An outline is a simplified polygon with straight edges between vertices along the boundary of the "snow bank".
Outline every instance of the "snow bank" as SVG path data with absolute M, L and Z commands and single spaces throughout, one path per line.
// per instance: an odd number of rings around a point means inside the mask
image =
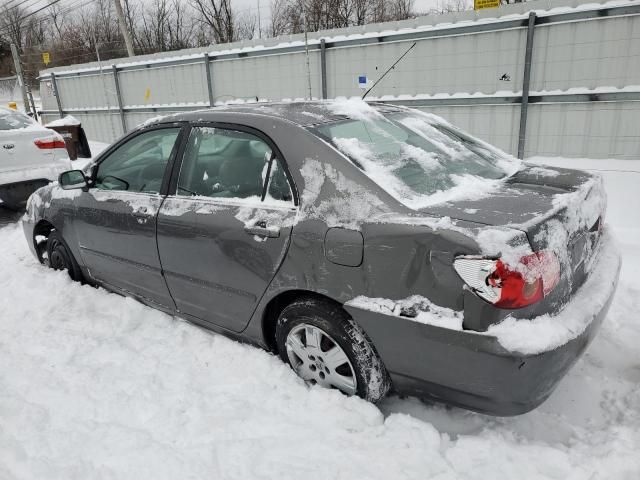
M 71 115 L 68 115 L 63 118 L 55 120 L 44 125 L 48 128 L 54 127 L 73 126 L 78 126 L 82 123 Z

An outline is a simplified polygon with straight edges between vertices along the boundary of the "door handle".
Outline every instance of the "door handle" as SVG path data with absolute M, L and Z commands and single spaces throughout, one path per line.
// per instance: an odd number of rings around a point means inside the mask
M 244 229 L 247 234 L 270 238 L 278 238 L 280 235 L 280 228 L 272 226 L 267 226 L 266 222 L 257 222 L 256 224 L 244 227 Z

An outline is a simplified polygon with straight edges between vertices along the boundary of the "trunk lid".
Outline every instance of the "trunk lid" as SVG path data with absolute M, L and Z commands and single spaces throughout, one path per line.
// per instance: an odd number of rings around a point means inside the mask
M 454 201 L 426 208 L 424 213 L 487 225 L 480 231 L 492 231 L 491 227 L 504 231 L 512 230 L 524 233 L 533 251 L 552 250 L 560 260 L 562 277 L 565 285 L 562 294 L 563 298 L 582 284 L 587 276 L 601 232 L 606 205 L 606 197 L 601 178 L 582 171 L 532 166 L 527 166 L 508 179 L 498 191 L 480 199 Z M 510 245 L 494 241 L 489 249 L 483 248 L 483 254 L 504 256 Z M 504 236 L 495 238 L 509 238 Z
M 45 138 L 55 134 L 53 131 L 35 125 L 32 127 L 16 130 L 0 130 L 0 171 L 10 171 L 36 167 L 46 165 L 55 159 L 55 149 L 48 150 L 40 149 L 35 145 L 34 141 L 38 139 Z

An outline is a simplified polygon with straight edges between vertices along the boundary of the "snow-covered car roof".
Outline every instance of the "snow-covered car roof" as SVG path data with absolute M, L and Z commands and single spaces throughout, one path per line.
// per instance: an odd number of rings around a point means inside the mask
M 145 123 L 186 120 L 193 121 L 195 116 L 200 120 L 205 121 L 209 120 L 208 115 L 213 115 L 220 112 L 254 114 L 282 118 L 304 127 L 343 120 L 351 117 L 349 109 L 344 109 L 345 105 L 356 105 L 364 102 L 344 101 L 304 101 L 302 102 L 280 102 L 258 103 L 230 104 L 197 111 L 174 114 L 166 117 L 157 117 Z M 404 108 L 383 104 L 370 103 L 375 109 L 382 113 L 388 113 L 404 111 Z

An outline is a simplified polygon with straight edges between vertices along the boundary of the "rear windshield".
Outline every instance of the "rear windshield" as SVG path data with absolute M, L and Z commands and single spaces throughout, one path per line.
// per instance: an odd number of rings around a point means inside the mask
M 479 190 L 484 190 L 517 170 L 517 162 L 511 160 L 508 155 L 460 131 L 437 117 L 417 112 L 408 112 L 381 114 L 374 114 L 357 119 L 351 119 L 315 127 L 314 132 L 334 145 L 373 180 L 396 198 L 411 208 L 420 208 Z
M 31 126 L 33 122 L 29 117 L 18 112 L 13 111 L 9 111 L 0 109 L 0 130 L 12 130 L 24 128 Z

